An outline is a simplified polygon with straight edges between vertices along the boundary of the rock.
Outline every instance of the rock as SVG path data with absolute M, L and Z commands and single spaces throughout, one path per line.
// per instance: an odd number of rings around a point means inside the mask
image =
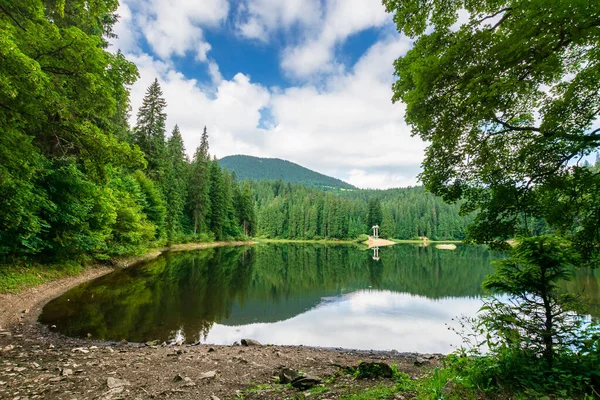
M 211 400 L 220 400 L 217 396 L 213 395 L 211 396 Z
M 152 340 L 154 341 L 149 341 L 145 343 L 148 347 L 157 346 L 161 343 L 160 342 L 159 340 Z
M 56 325 L 52 325 L 48 328 L 51 330 L 56 330 L 57 328 L 57 326 Z
M 109 377 L 107 380 L 107 385 L 109 389 L 113 389 L 120 388 L 131 384 L 128 381 L 119 379 L 113 377 Z
M 73 348 L 72 351 L 73 352 L 78 352 L 86 354 L 89 353 L 89 350 L 85 348 L 81 347 L 77 348 Z
M 92 338 L 92 334 L 91 333 L 87 333 L 87 337 L 88 339 Z
M 210 347 L 207 352 L 209 352 L 210 353 L 215 351 L 215 349 L 211 347 Z
M 299 376 L 291 382 L 291 385 L 295 388 L 299 389 L 300 390 L 305 390 L 309 389 L 314 386 L 322 383 L 322 380 L 318 378 L 309 376 Z
M 179 382 L 185 379 L 179 374 L 177 374 L 173 379 L 174 382 Z
M 48 349 L 53 349 L 56 347 L 52 344 L 51 343 L 48 347 Z
M 73 375 L 73 370 L 71 369 L 62 369 L 61 372 L 61 376 L 68 376 Z
M 290 383 L 294 380 L 301 376 L 300 375 L 297 371 L 290 368 L 282 368 L 278 375 L 280 384 L 285 384 Z
M 186 377 L 184 378 L 185 384 L 182 386 L 187 387 L 193 387 L 197 385 L 188 377 Z
M 213 370 L 214 371 L 210 371 L 200 374 L 199 378 L 202 379 L 211 379 L 216 377 L 217 373 L 217 372 Z
M 52 382 L 59 382 L 64 378 L 58 377 L 54 377 L 52 378 L 51 378 L 47 381 Z
M 13 368 L 13 371 L 16 372 L 22 372 L 26 370 L 26 368 L 24 367 L 17 367 Z
M 121 345 L 124 346 L 128 344 L 128 341 L 126 339 L 122 339 L 120 342 Z
M 444 386 L 442 390 L 442 392 L 444 396 L 445 397 L 449 396 L 454 390 L 456 386 L 456 384 L 453 380 L 449 380 Z
M 7 331 L 0 331 L 0 336 L 9 337 L 11 336 L 11 332 Z
M 421 366 L 429 364 L 429 361 L 421 357 L 417 357 L 415 361 L 414 360 L 414 365 L 417 366 Z
M 240 343 L 237 341 L 236 340 L 233 344 L 233 346 L 240 346 Z
M 359 362 L 357 369 L 358 373 L 357 376 L 359 379 L 376 378 L 382 377 L 385 378 L 393 378 L 393 371 L 391 367 L 387 364 L 383 362 Z
M 12 345 L 8 345 L 4 347 L 3 350 L 4 351 L 10 351 L 14 349 L 14 346 Z
M 29 309 L 25 309 L 21 312 L 24 314 L 25 314 L 29 313 Z
M 255 340 L 251 339 L 243 339 L 242 338 L 241 343 L 243 346 L 262 346 L 261 343 Z

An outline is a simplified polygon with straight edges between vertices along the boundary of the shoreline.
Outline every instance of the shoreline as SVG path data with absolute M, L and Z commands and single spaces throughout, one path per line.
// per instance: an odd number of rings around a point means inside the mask
M 121 268 L 126 268 L 155 258 L 166 251 L 183 251 L 233 245 L 251 245 L 257 242 L 218 242 L 178 245 L 167 248 L 152 250 L 141 256 L 115 260 L 112 267 L 97 264 L 88 266 L 81 274 L 58 279 L 16 293 L 0 295 L 0 352 L 4 365 L 0 372 L 0 398 L 50 398 L 55 399 L 89 398 L 109 400 L 124 398 L 146 399 L 172 397 L 180 399 L 234 399 L 337 398 L 372 390 L 394 390 L 396 383 L 393 377 L 381 377 L 373 379 L 356 379 L 349 371 L 361 362 L 386 363 L 415 380 L 422 379 L 430 369 L 441 366 L 445 356 L 440 354 L 401 353 L 395 350 L 386 351 L 277 345 L 268 344 L 255 346 L 192 344 L 154 346 L 137 343 L 118 343 L 89 339 L 72 338 L 50 330 L 37 321 L 42 308 L 49 301 L 73 287 Z M 283 368 L 289 368 L 320 379 L 323 383 L 306 392 L 279 383 L 275 378 Z
M 230 242 L 196 243 L 181 244 L 160 248 L 151 249 L 139 256 L 120 257 L 111 260 L 107 263 L 93 263 L 83 267 L 82 271 L 75 275 L 69 275 L 45 282 L 38 285 L 20 290 L 14 293 L 0 293 L 0 330 L 11 328 L 27 316 L 35 315 L 36 322 L 40 311 L 46 303 L 78 285 L 107 274 L 117 269 L 127 268 L 143 262 L 155 259 L 165 252 L 174 251 L 186 251 L 227 246 L 240 246 L 253 245 L 257 243 L 253 241 L 234 241 Z

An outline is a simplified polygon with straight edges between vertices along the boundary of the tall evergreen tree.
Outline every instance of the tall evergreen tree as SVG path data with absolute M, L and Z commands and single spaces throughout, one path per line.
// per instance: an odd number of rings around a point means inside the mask
M 239 199 L 237 203 L 237 210 L 238 222 L 242 229 L 242 233 L 247 236 L 252 236 L 255 232 L 256 217 L 255 216 L 254 203 L 251 188 L 247 180 L 245 181 L 239 193 Z
M 148 88 L 141 107 L 138 111 L 136 125 L 134 129 L 133 136 L 134 141 L 146 155 L 150 175 L 159 182 L 163 180 L 162 174 L 165 166 L 164 163 L 166 149 L 165 145 L 166 103 L 158 79 L 156 79 Z
M 183 236 L 184 214 L 188 187 L 189 171 L 189 165 L 179 127 L 176 124 L 170 138 L 168 139 L 166 148 L 167 152 L 166 175 L 165 173 L 164 193 L 166 201 L 167 213 L 167 233 L 169 241 L 177 241 Z
M 223 228 L 225 224 L 226 216 L 226 201 L 222 173 L 216 157 L 212 162 L 210 162 L 210 210 L 209 215 L 210 225 L 210 229 L 215 236 L 215 240 L 221 240 L 223 237 Z
M 375 225 L 380 225 L 382 221 L 382 215 L 381 204 L 379 200 L 374 198 L 370 198 L 368 205 L 368 210 L 367 221 L 368 229 Z
M 189 185 L 189 201 L 194 227 L 194 234 L 198 234 L 209 229 L 206 219 L 210 209 L 210 165 L 208 135 L 206 127 L 205 127 L 201 138 L 201 142 L 196 151 L 194 157 L 191 167 Z

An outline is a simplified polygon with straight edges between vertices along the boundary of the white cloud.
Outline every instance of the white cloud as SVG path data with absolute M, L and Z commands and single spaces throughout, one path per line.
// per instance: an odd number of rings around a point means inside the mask
M 306 39 L 297 46 L 288 48 L 284 53 L 281 63 L 282 68 L 292 75 L 298 77 L 307 77 L 314 73 L 331 72 L 336 69 L 334 54 L 335 47 L 338 43 L 342 42 L 349 36 L 371 27 L 380 27 L 390 22 L 390 17 L 386 12 L 381 2 L 370 0 L 329 0 L 326 4 L 325 15 L 318 30 L 313 33 L 308 33 Z
M 139 35 L 143 35 L 154 51 L 163 61 L 174 55 L 183 56 L 189 52 L 195 53 L 197 60 L 203 62 L 207 61 L 207 53 L 211 47 L 204 38 L 203 27 L 212 26 L 217 26 L 228 16 L 229 8 L 228 0 L 205 0 L 200 4 L 194 0 L 122 0 L 118 12 L 122 18 L 116 29 L 120 39 L 114 42 L 114 46 L 126 52 L 138 51 L 137 46 L 133 46 Z
M 257 39 L 265 41 L 269 41 L 269 33 L 279 29 L 288 29 L 296 24 L 300 24 L 304 29 L 320 21 L 321 11 L 320 0 L 248 0 L 240 6 L 237 24 L 237 29 L 241 35 L 251 39 Z
M 139 34 L 133 21 L 133 17 L 130 7 L 123 1 L 121 1 L 116 13 L 119 15 L 119 23 L 116 24 L 114 28 L 114 32 L 119 38 L 111 40 L 112 50 L 116 51 L 120 49 L 124 53 L 137 51 L 138 47 L 137 42 L 139 38 Z

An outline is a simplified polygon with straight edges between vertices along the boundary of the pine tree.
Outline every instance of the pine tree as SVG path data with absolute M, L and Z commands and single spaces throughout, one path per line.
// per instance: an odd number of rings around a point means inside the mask
M 237 238 L 240 234 L 240 230 L 238 225 L 235 204 L 235 196 L 237 183 L 234 181 L 235 175 L 232 176 L 227 169 L 223 169 L 222 174 L 224 205 L 224 210 L 225 214 L 223 232 L 224 236 L 228 238 Z
M 207 130 L 205 126 L 201 139 L 201 142 L 195 153 L 191 168 L 189 184 L 189 201 L 194 227 L 194 235 L 207 230 L 209 228 L 206 220 L 210 209 L 210 157 L 208 151 L 209 147 Z
M 136 125 L 134 129 L 133 136 L 134 141 L 146 155 L 148 166 L 149 175 L 154 179 L 160 182 L 163 180 L 165 151 L 165 130 L 166 116 L 165 109 L 167 105 L 157 79 L 148 87 L 141 107 L 138 111 Z
M 221 240 L 223 237 L 223 229 L 226 217 L 226 209 L 224 187 L 221 169 L 216 158 L 214 158 L 210 165 L 210 210 L 209 215 L 210 225 L 210 229 L 215 236 L 215 240 Z
M 370 198 L 368 205 L 368 209 L 367 224 L 369 229 L 375 225 L 380 225 L 382 220 L 382 213 L 381 204 L 379 200 L 374 198 Z
M 165 176 L 164 193 L 167 209 L 167 231 L 169 242 L 177 241 L 183 236 L 184 212 L 186 202 L 189 173 L 189 163 L 185 151 L 183 140 L 177 124 L 174 128 L 171 136 L 167 142 L 166 172 Z
M 246 236 L 250 236 L 254 235 L 256 228 L 255 229 L 256 221 L 254 203 L 252 196 L 252 192 L 249 183 L 245 181 L 240 192 L 240 199 L 238 203 L 237 216 L 238 214 L 238 223 L 241 225 L 243 234 Z

